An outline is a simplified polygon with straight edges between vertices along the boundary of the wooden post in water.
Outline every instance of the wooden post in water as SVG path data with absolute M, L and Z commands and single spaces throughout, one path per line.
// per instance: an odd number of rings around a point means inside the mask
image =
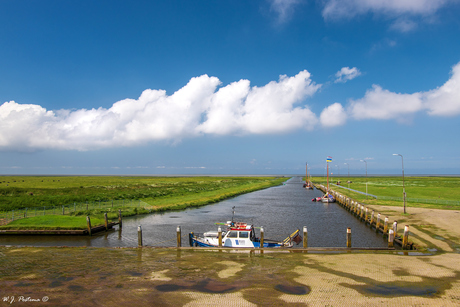
M 364 220 L 364 205 L 361 205 L 361 214 L 360 219 L 363 220 Z
M 307 226 L 304 226 L 303 229 L 303 248 L 307 248 L 308 246 L 308 239 L 307 234 L 308 236 L 307 230 Z
M 91 223 L 90 218 L 91 217 L 87 216 L 87 224 L 88 232 L 90 236 L 92 235 L 91 232 Z
M 372 227 L 372 225 L 374 222 L 375 211 L 373 210 L 372 209 L 370 224 L 371 229 Z
M 261 226 L 260 231 L 260 248 L 263 248 L 264 240 L 264 230 L 263 226 Z
M 388 242 L 388 246 L 389 248 L 393 248 L 394 246 L 394 233 L 393 229 L 390 229 L 389 231 Z
M 387 217 L 385 217 L 384 224 L 384 226 L 383 235 L 387 235 L 388 233 L 388 222 L 389 218 Z
M 365 211 L 365 226 L 368 221 L 368 209 L 366 206 Z
M 222 247 L 222 230 L 220 226 L 218 228 L 218 243 L 219 247 Z
M 105 226 L 106 230 L 107 232 L 108 230 L 108 218 L 107 213 L 104 213 Z
M 179 226 L 178 225 L 176 229 L 177 237 L 177 247 L 181 247 L 181 227 Z
M 351 246 L 351 228 L 347 228 L 347 248 L 351 248 L 352 244 Z
M 397 221 L 394 221 L 393 225 L 393 229 L 394 235 L 396 238 L 397 232 Z
M 380 225 L 381 215 L 379 212 L 377 216 L 376 228 L 376 232 L 379 232 Z
M 143 246 L 142 237 L 142 229 L 140 225 L 138 227 L 138 246 L 141 247 Z
M 120 230 L 122 227 L 122 217 L 121 210 L 119 210 L 118 214 L 119 228 Z
M 402 246 L 403 244 L 403 249 L 408 249 L 408 240 L 409 230 L 409 226 L 407 225 L 405 225 L 403 240 Z

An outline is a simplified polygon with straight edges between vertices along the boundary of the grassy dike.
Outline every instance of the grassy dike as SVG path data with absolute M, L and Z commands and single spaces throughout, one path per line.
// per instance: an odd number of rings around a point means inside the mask
M 109 220 L 116 220 L 120 209 L 123 216 L 127 216 L 172 210 L 181 210 L 191 207 L 197 207 L 217 202 L 231 197 L 281 184 L 287 178 L 279 177 L 143 177 L 85 176 L 51 177 L 5 176 L 0 178 L 0 211 L 20 210 L 24 208 L 29 208 L 47 206 L 61 206 L 76 202 L 121 200 L 136 201 L 142 200 L 142 206 L 120 206 L 119 204 L 109 208 L 85 210 L 71 212 L 67 215 L 47 215 L 16 220 L 4 226 L 0 226 L 0 229 L 86 229 L 86 215 L 91 216 L 93 226 L 104 224 L 103 214 L 107 212 Z
M 406 176 L 404 182 L 406 193 L 406 206 L 413 207 L 452 210 L 456 210 L 460 209 L 460 205 L 458 202 L 460 199 L 460 177 L 426 177 Z M 402 191 L 403 184 L 402 177 L 382 176 L 377 177 L 371 176 L 367 177 L 350 177 L 350 189 L 366 193 L 366 180 L 368 193 L 369 194 L 378 196 L 378 199 L 351 191 L 342 187 L 348 187 L 348 177 L 330 177 L 330 183 L 334 183 L 341 182 L 341 186 L 331 186 L 331 188 L 341 193 L 358 201 L 371 205 L 396 206 L 401 206 L 402 202 Z M 310 180 L 314 182 L 326 185 L 326 178 L 322 177 L 314 177 Z M 401 199 L 394 200 L 388 199 L 393 197 Z

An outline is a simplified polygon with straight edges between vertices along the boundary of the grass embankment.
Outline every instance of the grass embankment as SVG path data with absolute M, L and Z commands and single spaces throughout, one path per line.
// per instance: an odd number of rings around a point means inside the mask
M 460 177 L 421 177 L 405 176 L 406 206 L 414 207 L 457 210 L 460 209 L 458 202 L 460 199 Z M 367 177 L 367 184 L 368 194 L 377 195 L 377 199 L 336 186 L 332 186 L 333 189 L 358 201 L 371 205 L 401 206 L 402 202 L 403 184 L 402 177 Z M 366 177 L 350 177 L 351 182 L 349 188 L 366 193 Z M 347 177 L 333 177 L 329 183 L 335 183 L 341 180 L 341 186 L 348 187 Z M 312 182 L 318 183 L 326 185 L 326 178 L 322 177 L 313 177 Z M 383 198 L 391 198 L 394 197 L 400 198 L 395 200 Z
M 180 210 L 190 207 L 195 207 L 217 202 L 227 198 L 281 184 L 287 178 L 261 177 L 137 177 L 93 176 L 87 177 L 83 176 L 59 177 L 0 176 L 0 211 L 20 210 L 26 208 L 60 207 L 75 203 L 98 202 L 107 202 L 113 200 L 142 200 L 142 206 L 122 206 L 118 204 L 112 207 L 97 209 L 97 205 L 89 210 L 70 211 L 68 216 L 60 216 L 64 219 L 74 216 L 89 216 L 98 218 L 103 221 L 103 214 L 108 212 L 108 219 L 117 219 L 118 210 L 122 210 L 122 215 L 127 216 L 167 210 Z M 41 217 L 31 217 L 26 219 L 36 227 L 43 227 L 43 220 L 51 220 L 52 215 L 45 215 Z M 62 227 L 63 220 L 55 221 L 54 228 Z M 9 228 L 20 222 L 20 220 L 8 223 Z
M 46 216 L 41 216 L 16 220 L 12 222 L 5 226 L 0 227 L 0 229 L 17 230 L 17 229 L 40 230 L 57 230 L 61 229 L 70 230 L 78 230 L 87 229 L 87 224 L 86 217 L 82 216 L 73 216 L 51 215 Z M 92 226 L 104 225 L 104 220 L 100 218 L 94 217 L 90 219 Z

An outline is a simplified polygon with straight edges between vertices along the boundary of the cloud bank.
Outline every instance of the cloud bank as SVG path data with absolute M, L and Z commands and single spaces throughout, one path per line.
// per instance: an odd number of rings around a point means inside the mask
M 0 150 L 12 150 L 29 151 L 48 148 L 70 150 L 91 150 L 109 147 L 131 146 L 157 140 L 179 141 L 183 138 L 209 134 L 223 135 L 232 134 L 258 134 L 283 133 L 300 129 L 313 129 L 318 120 L 308 107 L 300 105 L 306 98 L 314 94 L 321 86 L 312 82 L 308 71 L 304 70 L 292 77 L 280 76 L 279 80 L 271 82 L 262 87 L 250 87 L 249 80 L 241 80 L 217 89 L 221 84 L 218 78 L 205 75 L 193 78 L 183 87 L 169 96 L 162 90 L 145 90 L 138 99 L 127 99 L 114 103 L 111 108 L 49 111 L 39 105 L 19 104 L 13 101 L 7 102 L 0 106 Z
M 116 102 L 109 108 L 49 111 L 39 105 L 21 104 L 11 101 L 0 105 L 0 150 L 29 151 L 44 149 L 79 150 L 83 151 L 114 147 L 134 146 L 148 142 L 159 141 L 177 142 L 184 138 L 197 137 L 204 135 L 236 135 L 279 134 L 302 130 L 310 131 L 318 127 L 331 128 L 343 125 L 350 120 L 393 120 L 404 122 L 417 113 L 424 112 L 431 116 L 460 116 L 460 62 L 452 68 L 450 79 L 439 87 L 425 92 L 407 93 L 395 93 L 374 84 L 361 99 L 350 99 L 345 107 L 337 101 L 324 108 L 318 117 L 304 102 L 320 89 L 321 85 L 313 82 L 309 72 L 304 70 L 291 77 L 283 75 L 276 81 L 272 81 L 261 87 L 251 86 L 249 80 L 242 80 L 223 86 L 218 78 L 205 75 L 193 78 L 183 87 L 171 95 L 167 95 L 165 90 L 146 89 L 138 99 L 126 99 Z M 340 77 L 354 75 L 346 72 Z

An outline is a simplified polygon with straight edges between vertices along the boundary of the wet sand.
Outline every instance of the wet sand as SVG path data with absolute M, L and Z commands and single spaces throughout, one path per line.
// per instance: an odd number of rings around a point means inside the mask
M 102 248 L 60 247 L 0 247 L 0 306 L 110 306 L 298 306 L 460 306 L 460 224 L 458 220 L 459 212 L 453 211 L 413 208 L 407 208 L 408 214 L 402 215 L 402 208 L 392 207 L 375 207 L 383 214 L 399 222 L 399 230 L 408 223 L 411 233 L 409 239 L 418 245 L 420 251 L 357 251 L 317 252 L 312 250 L 304 251 L 263 251 L 205 250 L 197 248 Z

